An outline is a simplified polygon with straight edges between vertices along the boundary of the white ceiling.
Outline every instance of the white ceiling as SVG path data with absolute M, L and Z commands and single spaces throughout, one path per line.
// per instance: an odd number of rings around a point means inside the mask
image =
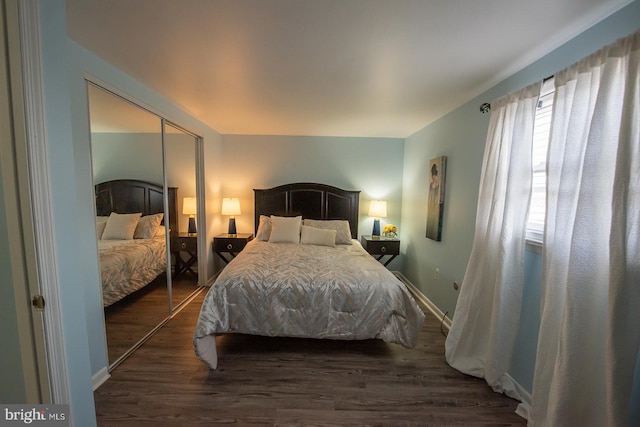
M 404 138 L 476 96 L 630 2 L 626 0 L 220 0 L 67 0 L 68 34 L 72 39 L 170 100 L 222 134 L 242 134 L 389 137 Z

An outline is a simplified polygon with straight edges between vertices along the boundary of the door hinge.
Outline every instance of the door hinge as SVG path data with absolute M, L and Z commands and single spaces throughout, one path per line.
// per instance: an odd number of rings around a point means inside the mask
M 41 295 L 35 295 L 32 300 L 32 305 L 37 308 L 42 309 L 46 308 L 45 307 L 45 301 L 43 296 Z

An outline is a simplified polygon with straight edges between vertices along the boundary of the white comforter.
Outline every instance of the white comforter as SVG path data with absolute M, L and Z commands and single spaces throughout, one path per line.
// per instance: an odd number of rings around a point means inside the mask
M 415 346 L 424 320 L 424 315 L 402 282 L 366 252 L 355 239 L 352 245 L 339 245 L 335 248 L 320 246 L 285 243 L 268 243 L 254 240 L 224 269 L 206 296 L 202 306 L 194 337 L 195 354 L 213 369 L 217 367 L 217 353 L 215 345 L 215 333 L 240 333 L 269 336 L 303 337 L 351 340 L 377 338 L 411 348 Z
M 111 240 L 99 240 L 99 250 L 103 296 L 103 306 L 108 306 L 118 301 L 124 297 L 148 284 L 160 274 L 166 271 L 166 252 L 165 235 L 151 239 Z

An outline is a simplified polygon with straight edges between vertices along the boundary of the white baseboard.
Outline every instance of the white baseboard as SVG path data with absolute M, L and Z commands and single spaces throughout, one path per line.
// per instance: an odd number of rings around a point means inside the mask
M 520 396 L 520 403 L 517 407 L 515 413 L 528 421 L 531 408 L 531 394 L 514 379 L 512 380 L 516 386 L 518 392 Z
M 522 403 L 519 403 L 516 409 L 515 413 L 525 420 L 529 420 L 530 409 L 530 403 L 520 402 Z
M 431 313 L 441 321 L 444 327 L 449 331 L 451 327 L 451 319 L 414 285 L 403 274 L 398 271 L 393 271 L 393 274 L 401 281 L 405 284 L 414 297 L 420 302 L 426 306 Z
M 100 386 L 110 378 L 110 375 L 108 371 L 107 367 L 104 367 L 95 374 L 92 377 L 93 391 L 97 390 Z

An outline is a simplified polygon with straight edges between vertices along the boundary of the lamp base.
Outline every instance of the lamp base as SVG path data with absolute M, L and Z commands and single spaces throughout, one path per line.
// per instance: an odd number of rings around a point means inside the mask
M 196 234 L 197 232 L 195 217 L 191 217 L 189 218 L 188 233 L 191 234 Z
M 232 235 L 236 235 L 237 233 L 236 227 L 235 218 L 231 218 L 229 219 L 228 234 Z
M 379 237 L 380 235 L 380 219 L 374 219 L 373 229 L 372 234 L 372 236 L 376 236 Z

